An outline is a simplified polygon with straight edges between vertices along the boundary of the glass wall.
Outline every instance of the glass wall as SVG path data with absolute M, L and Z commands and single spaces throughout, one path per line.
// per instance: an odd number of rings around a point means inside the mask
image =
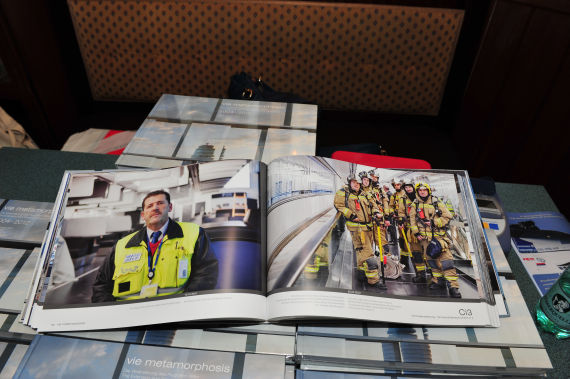
M 315 159 L 305 156 L 279 158 L 269 165 L 268 176 L 268 207 L 282 200 L 295 197 L 319 194 L 329 194 L 334 192 L 334 174 Z

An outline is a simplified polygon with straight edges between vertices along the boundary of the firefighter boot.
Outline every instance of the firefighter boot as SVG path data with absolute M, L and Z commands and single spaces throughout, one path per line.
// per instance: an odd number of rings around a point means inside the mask
M 449 296 L 453 298 L 460 298 L 462 297 L 461 294 L 458 289 L 454 287 L 450 287 L 449 290 Z
M 439 290 L 444 289 L 446 288 L 446 284 L 444 280 L 443 279 L 439 279 L 438 282 L 432 282 L 429 286 L 428 288 L 431 290 Z
M 415 283 L 427 283 L 427 277 L 425 269 L 424 271 L 418 271 L 416 274 L 416 276 L 412 278 L 412 282 Z
M 380 281 L 372 285 L 371 286 L 371 287 L 379 290 L 386 290 L 387 288 L 387 286 Z
M 378 278 L 378 281 L 374 283 L 370 283 L 370 279 L 368 282 L 370 287 L 380 290 L 386 290 L 387 288 L 385 284 L 382 281 L 383 278 L 380 278 L 379 275 L 378 268 L 379 270 L 378 258 L 374 257 L 370 257 L 372 258 L 368 258 L 365 262 L 368 272 L 367 271 L 367 276 Z

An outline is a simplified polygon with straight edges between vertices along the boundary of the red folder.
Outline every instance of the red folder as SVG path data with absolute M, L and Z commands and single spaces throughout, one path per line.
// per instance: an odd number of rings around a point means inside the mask
M 334 159 L 380 168 L 394 168 L 417 169 L 431 169 L 431 165 L 426 161 L 418 159 L 406 158 L 372 154 L 343 151 L 336 151 L 330 156 Z

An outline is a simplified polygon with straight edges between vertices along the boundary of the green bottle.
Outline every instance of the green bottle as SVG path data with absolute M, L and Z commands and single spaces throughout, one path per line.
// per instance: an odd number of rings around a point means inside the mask
M 539 301 L 536 308 L 536 321 L 540 329 L 553 334 L 559 339 L 564 339 L 570 337 L 570 267 L 569 265 L 555 283 L 549 290 Z

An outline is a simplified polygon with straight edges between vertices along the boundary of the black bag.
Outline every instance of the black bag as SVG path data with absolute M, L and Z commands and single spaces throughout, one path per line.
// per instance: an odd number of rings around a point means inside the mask
M 266 83 L 262 81 L 260 76 L 257 80 L 253 78 L 245 72 L 233 75 L 231 78 L 228 94 L 230 99 L 277 102 L 296 103 L 309 103 L 309 101 L 291 93 L 279 92 L 275 91 Z
M 426 254 L 431 258 L 433 259 L 437 259 L 442 253 L 442 246 L 440 242 L 435 238 L 432 238 L 432 239 L 428 245 L 426 250 Z

